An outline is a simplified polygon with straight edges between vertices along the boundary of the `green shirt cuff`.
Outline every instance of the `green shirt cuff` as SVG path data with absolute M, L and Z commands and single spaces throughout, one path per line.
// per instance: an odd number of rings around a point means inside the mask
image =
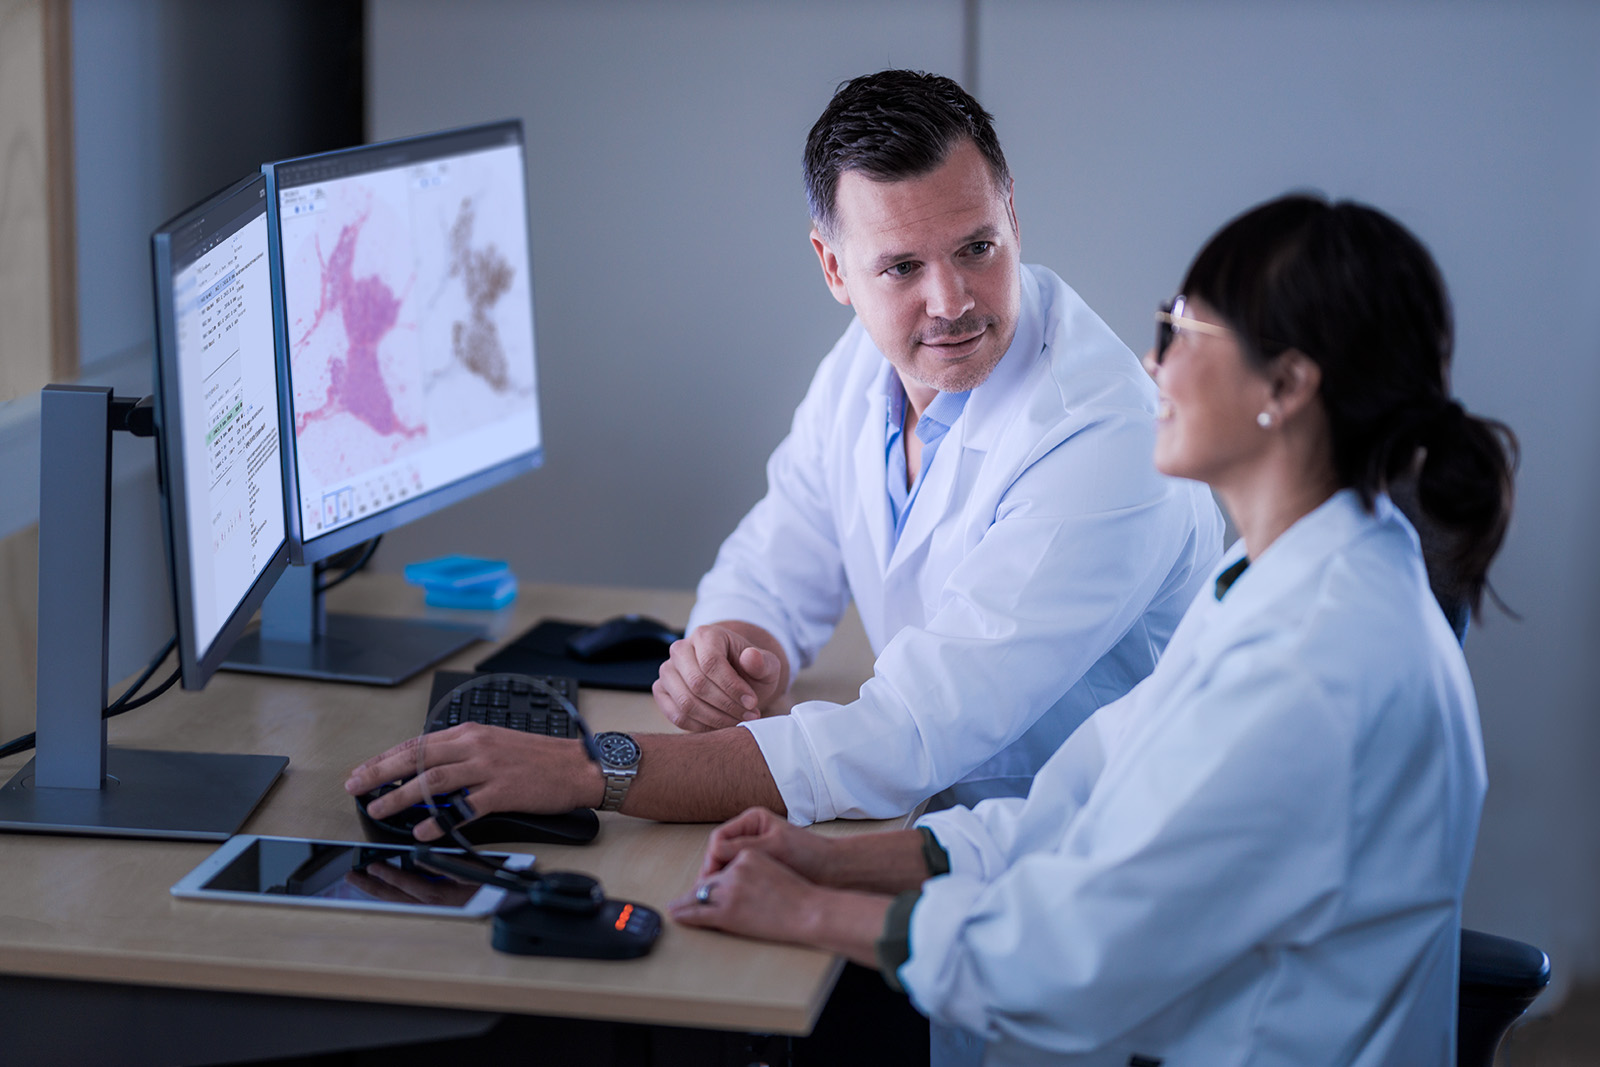
M 897 976 L 898 970 L 910 957 L 909 932 L 912 912 L 921 895 L 921 888 L 905 891 L 894 898 L 886 914 L 882 935 L 875 943 L 875 955 L 879 969 L 888 985 L 897 992 L 905 992 Z M 922 837 L 922 853 L 930 878 L 948 874 L 950 870 L 949 855 L 929 828 L 919 827 Z
M 922 852 L 930 877 L 936 877 L 950 873 L 951 867 L 948 852 L 941 846 L 932 830 L 927 827 L 918 827 L 923 837 Z
M 920 888 L 905 891 L 894 898 L 886 914 L 882 935 L 875 943 L 875 955 L 878 967 L 889 987 L 897 992 L 904 993 L 904 989 L 898 978 L 897 971 L 910 957 L 909 932 L 912 912 L 921 895 Z

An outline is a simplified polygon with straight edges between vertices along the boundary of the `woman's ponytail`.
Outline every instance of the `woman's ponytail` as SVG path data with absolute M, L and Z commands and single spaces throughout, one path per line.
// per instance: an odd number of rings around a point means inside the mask
M 1421 440 L 1422 456 L 1416 479 L 1416 501 L 1428 518 L 1445 536 L 1440 550 L 1449 575 L 1440 575 L 1475 611 L 1480 607 L 1489 565 L 1500 548 L 1509 525 L 1514 493 L 1513 477 L 1520 451 L 1515 435 L 1503 422 L 1471 415 L 1457 402 L 1451 401 L 1425 426 Z

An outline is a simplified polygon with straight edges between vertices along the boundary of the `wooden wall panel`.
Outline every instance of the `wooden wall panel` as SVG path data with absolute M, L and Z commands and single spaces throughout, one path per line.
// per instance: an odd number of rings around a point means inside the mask
M 70 0 L 0 0 L 0 402 L 33 392 L 52 380 L 72 380 L 77 374 L 71 115 Z
M 37 524 L 0 541 L 0 742 L 34 729 L 34 717 L 37 639 L 38 529 Z

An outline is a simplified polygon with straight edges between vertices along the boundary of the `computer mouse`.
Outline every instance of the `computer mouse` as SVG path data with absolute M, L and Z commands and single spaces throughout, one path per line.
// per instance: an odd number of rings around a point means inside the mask
M 652 660 L 666 660 L 670 645 L 684 636 L 656 619 L 634 614 L 616 617 L 573 634 L 568 638 L 566 646 L 571 657 L 588 662 L 610 662 Z
M 472 845 L 520 842 L 568 844 L 577 845 L 590 843 L 598 833 L 599 823 L 596 813 L 585 807 L 564 813 L 540 814 L 517 812 L 493 812 L 458 824 L 459 830 Z M 417 804 L 378 820 L 368 814 L 367 803 L 399 787 L 397 783 L 388 783 L 355 799 L 367 839 L 382 843 L 416 844 L 412 832 L 415 827 L 434 813 L 424 804 Z M 457 810 L 453 808 L 454 794 L 435 798 L 435 804 L 442 809 Z

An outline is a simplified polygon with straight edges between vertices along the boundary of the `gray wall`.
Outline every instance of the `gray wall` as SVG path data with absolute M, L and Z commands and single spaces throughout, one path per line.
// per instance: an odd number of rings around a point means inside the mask
M 1302 186 L 1369 200 L 1400 216 L 1432 246 L 1454 290 L 1459 324 L 1457 390 L 1470 406 L 1510 421 L 1525 445 L 1516 521 L 1493 581 L 1522 622 L 1491 611 L 1469 636 L 1492 783 L 1468 901 L 1468 922 L 1550 947 L 1560 980 L 1600 970 L 1600 737 L 1594 722 L 1600 579 L 1587 535 L 1600 519 L 1597 439 L 1600 143 L 1600 9 L 1580 3 L 1220 3 L 979 0 L 977 93 L 996 117 L 1015 172 L 1025 257 L 1057 268 L 1137 350 L 1147 346 L 1154 304 L 1172 292 L 1197 245 L 1228 216 L 1267 196 Z M 532 145 L 532 220 L 549 466 L 511 487 L 393 535 L 379 561 L 386 567 L 452 548 L 509 556 L 525 579 L 688 585 L 762 485 L 761 469 L 812 369 L 847 318 L 821 288 L 806 236 L 797 160 L 804 133 L 839 79 L 890 64 L 959 73 L 965 42 L 960 3 L 510 3 L 383 0 L 370 8 L 370 127 L 378 138 L 506 115 L 523 116 Z

